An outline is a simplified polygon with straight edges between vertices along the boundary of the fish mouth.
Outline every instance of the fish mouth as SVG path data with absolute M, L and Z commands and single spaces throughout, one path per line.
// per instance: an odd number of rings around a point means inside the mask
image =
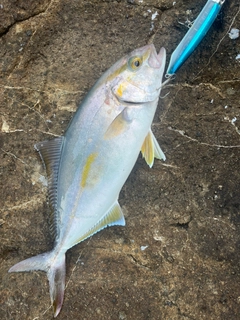
M 114 90 L 111 90 L 113 95 L 117 100 L 120 104 L 121 103 L 128 105 L 128 106 L 133 105 L 137 106 L 138 105 L 140 106 L 150 102 L 152 102 L 152 100 L 146 101 L 128 101 L 124 99 L 121 98 L 112 91 Z
M 165 65 L 166 56 L 166 52 L 165 48 L 162 47 L 159 52 L 157 55 L 157 53 L 154 45 L 152 44 L 150 47 L 150 55 L 148 61 L 149 66 L 153 68 L 160 69 L 160 68 L 164 69 Z M 162 71 L 163 73 L 163 70 Z

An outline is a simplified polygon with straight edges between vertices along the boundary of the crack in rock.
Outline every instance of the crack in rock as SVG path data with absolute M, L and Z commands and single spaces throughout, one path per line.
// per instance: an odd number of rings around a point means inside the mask
M 25 16 L 25 17 L 21 19 L 17 19 L 12 23 L 8 26 L 7 26 L 3 32 L 0 32 L 0 38 L 7 34 L 10 30 L 13 27 L 19 23 L 27 21 L 37 16 L 47 13 L 49 9 L 54 1 L 55 0 L 51 0 L 49 4 L 48 4 L 41 10 L 29 16 Z
M 240 148 L 240 145 L 229 146 L 213 144 L 210 144 L 203 142 L 198 141 L 198 140 L 187 135 L 185 133 L 183 130 L 174 129 L 170 127 L 168 127 L 168 130 L 173 131 L 178 133 L 182 136 L 186 138 L 191 141 L 196 142 L 199 144 L 211 147 L 222 148 L 230 149 L 233 148 Z

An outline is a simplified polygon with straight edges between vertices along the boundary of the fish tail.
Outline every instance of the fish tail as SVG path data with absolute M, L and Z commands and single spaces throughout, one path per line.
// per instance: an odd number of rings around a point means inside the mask
M 63 302 L 64 297 L 65 281 L 66 270 L 65 259 L 65 253 L 59 257 L 49 269 L 47 273 L 48 278 L 49 282 L 49 286 L 51 302 L 53 306 L 54 312 L 54 317 L 57 317 L 61 309 Z
M 49 287 L 51 302 L 53 306 L 54 312 L 54 317 L 57 317 L 61 309 L 63 303 L 65 284 L 65 276 L 66 272 L 65 259 L 65 253 L 61 253 L 57 255 L 54 251 L 53 251 L 35 256 L 22 261 L 16 264 L 10 268 L 8 272 L 21 272 L 38 270 L 45 271 L 47 275 L 49 282 Z

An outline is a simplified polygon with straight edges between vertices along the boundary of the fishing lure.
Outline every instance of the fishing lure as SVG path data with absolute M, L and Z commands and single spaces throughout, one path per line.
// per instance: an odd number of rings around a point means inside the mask
M 202 40 L 210 28 L 217 16 L 225 0 L 208 0 L 208 1 L 200 13 L 187 33 L 172 54 L 168 68 L 166 73 L 166 77 L 171 77 L 181 66 L 187 59 L 199 44 Z

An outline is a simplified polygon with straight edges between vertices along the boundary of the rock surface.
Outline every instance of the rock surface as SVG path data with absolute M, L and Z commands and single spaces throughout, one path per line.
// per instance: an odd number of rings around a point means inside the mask
M 240 260 L 239 256 L 240 244 L 240 101 L 240 62 L 234 58 L 240 53 L 240 38 L 233 40 L 228 37 L 229 28 L 240 26 L 240 14 L 237 2 L 226 2 L 218 19 L 196 51 L 179 71 L 175 79 L 163 90 L 158 109 L 153 125 L 153 130 L 168 159 L 165 163 L 156 161 L 151 171 L 140 157 L 120 195 L 120 202 L 125 214 L 127 224 L 125 228 L 117 227 L 106 229 L 73 248 L 67 253 L 67 285 L 64 304 L 58 319 L 129 319 L 158 320 L 209 319 L 218 320 L 239 319 L 240 309 Z M 114 1 L 90 0 L 86 1 L 42 0 L 15 1 L 3 0 L 0 4 L 0 196 L 0 272 L 1 276 L 0 293 L 0 318 L 10 320 L 27 319 L 52 319 L 46 274 L 40 272 L 11 274 L 6 272 L 15 263 L 23 259 L 51 249 L 52 241 L 48 230 L 45 174 L 38 155 L 33 148 L 34 143 L 62 134 L 81 100 L 101 74 L 126 53 L 149 42 L 153 42 L 158 49 L 164 45 L 168 54 L 168 59 L 187 30 L 187 23 L 195 18 L 206 1 L 130 0 Z M 153 21 L 152 16 L 155 12 L 159 13 Z

